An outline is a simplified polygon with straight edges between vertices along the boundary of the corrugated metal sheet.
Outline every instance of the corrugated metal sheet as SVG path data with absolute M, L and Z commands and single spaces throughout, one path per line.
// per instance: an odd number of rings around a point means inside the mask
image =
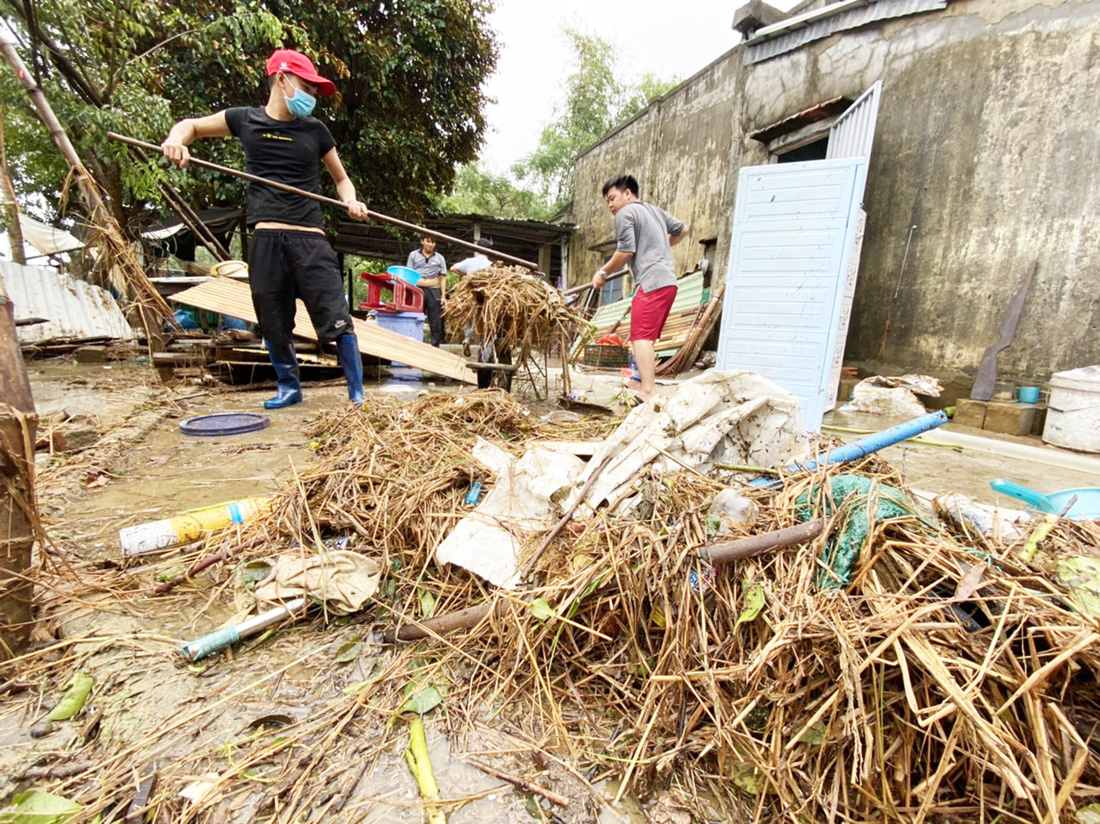
M 0 261 L 0 274 L 7 293 L 14 305 L 15 318 L 46 318 L 49 322 L 17 328 L 20 342 L 34 343 L 59 338 L 81 338 L 108 337 L 114 339 L 132 339 L 136 337 L 114 298 L 102 288 L 46 268 L 20 265 L 9 261 Z
M 857 28 L 878 21 L 945 9 L 949 0 L 873 0 L 868 5 L 841 11 L 832 16 L 817 20 L 757 43 L 751 39 L 746 41 L 743 53 L 743 64 L 750 65 L 792 51 L 808 43 L 816 41 L 836 33 Z
M 870 158 L 881 98 L 882 81 L 878 80 L 831 126 L 827 149 L 826 159 L 836 159 L 858 157 Z
M 677 292 L 660 340 L 656 342 L 656 352 L 660 358 L 676 354 L 687 334 L 688 327 L 682 317 L 686 315 L 693 320 L 693 314 L 698 311 L 703 301 L 704 283 L 704 276 L 701 271 L 679 279 L 677 283 Z M 601 335 L 618 320 L 622 319 L 616 333 L 623 339 L 629 338 L 630 314 L 625 315 L 632 301 L 632 297 L 627 297 L 618 301 L 601 305 L 593 315 L 591 321 Z

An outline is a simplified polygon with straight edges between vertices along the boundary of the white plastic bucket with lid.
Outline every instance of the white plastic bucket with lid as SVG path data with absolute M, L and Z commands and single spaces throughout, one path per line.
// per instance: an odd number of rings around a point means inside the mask
M 1087 452 L 1100 452 L 1100 364 L 1057 373 L 1052 376 L 1047 414 L 1042 437 L 1043 441 L 1059 446 Z

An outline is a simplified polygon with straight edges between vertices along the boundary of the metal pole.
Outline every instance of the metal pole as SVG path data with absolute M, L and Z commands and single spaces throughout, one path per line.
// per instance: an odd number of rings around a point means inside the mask
M 491 258 L 518 265 L 533 271 L 537 272 L 537 265 L 528 261 L 470 243 L 464 240 L 370 210 L 368 210 L 368 217 L 472 250 L 480 252 Z M 232 175 L 250 182 L 262 184 L 348 211 L 348 206 L 342 201 L 235 169 L 192 157 L 190 163 L 199 167 Z M 108 132 L 109 138 L 159 154 L 163 153 L 161 147 L 112 132 Z
M 563 295 L 567 296 L 581 292 L 592 287 L 591 282 L 587 282 L 561 291 Z M 630 271 L 628 267 L 625 267 L 604 277 L 604 284 L 625 276 Z

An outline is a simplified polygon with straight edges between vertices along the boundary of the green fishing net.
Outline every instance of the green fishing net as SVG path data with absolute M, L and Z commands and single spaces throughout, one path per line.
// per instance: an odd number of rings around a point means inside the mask
M 828 490 L 824 495 L 820 484 L 798 497 L 796 515 L 804 522 L 814 517 L 814 502 L 820 501 L 822 510 L 819 517 L 830 517 L 839 512 L 838 525 L 825 547 L 821 558 L 823 566 L 818 572 L 815 583 L 820 589 L 838 589 L 847 586 L 851 580 L 852 571 L 874 523 L 887 519 L 911 515 L 912 508 L 905 494 L 899 489 L 862 476 L 843 474 L 830 478 Z

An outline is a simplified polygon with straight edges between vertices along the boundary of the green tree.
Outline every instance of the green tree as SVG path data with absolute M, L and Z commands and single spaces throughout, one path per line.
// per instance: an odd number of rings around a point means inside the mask
M 186 3 L 139 0 L 0 0 L 0 12 L 19 40 L 20 49 L 88 167 L 103 186 L 122 225 L 143 216 L 160 180 L 170 180 L 187 198 L 200 205 L 243 203 L 243 183 L 213 173 L 171 170 L 152 158 L 141 158 L 105 137 L 109 129 L 159 144 L 174 121 L 236 105 L 261 104 L 267 96 L 262 63 L 273 48 L 300 48 L 337 84 L 338 96 L 321 104 L 319 115 L 330 127 L 361 198 L 379 210 L 418 217 L 437 191 L 450 189 L 457 164 L 474 160 L 485 130 L 483 84 L 495 66 L 497 47 L 486 20 L 492 0 L 368 0 L 356 3 L 314 3 L 301 0 L 190 0 Z M 5 107 L 11 162 L 22 193 L 38 192 L 57 203 L 66 172 L 10 72 L 3 73 L 0 91 L 11 104 Z M 196 150 L 204 159 L 240 166 L 244 160 L 235 141 L 208 141 Z
M 662 80 L 649 73 L 637 84 L 626 83 L 616 76 L 615 53 L 611 44 L 598 36 L 587 34 L 573 28 L 565 28 L 574 54 L 575 69 L 565 80 L 565 101 L 555 107 L 555 119 L 543 128 L 538 148 L 519 164 L 522 179 L 533 181 L 551 205 L 550 212 L 559 211 L 572 197 L 573 163 L 577 154 L 597 141 L 617 125 L 643 108 L 652 100 L 677 84 L 678 80 Z
M 544 220 L 551 216 L 550 208 L 540 193 L 517 185 L 507 176 L 494 173 L 475 163 L 463 165 L 458 169 L 453 193 L 440 199 L 438 205 L 442 210 L 453 213 L 482 214 L 515 219 Z

